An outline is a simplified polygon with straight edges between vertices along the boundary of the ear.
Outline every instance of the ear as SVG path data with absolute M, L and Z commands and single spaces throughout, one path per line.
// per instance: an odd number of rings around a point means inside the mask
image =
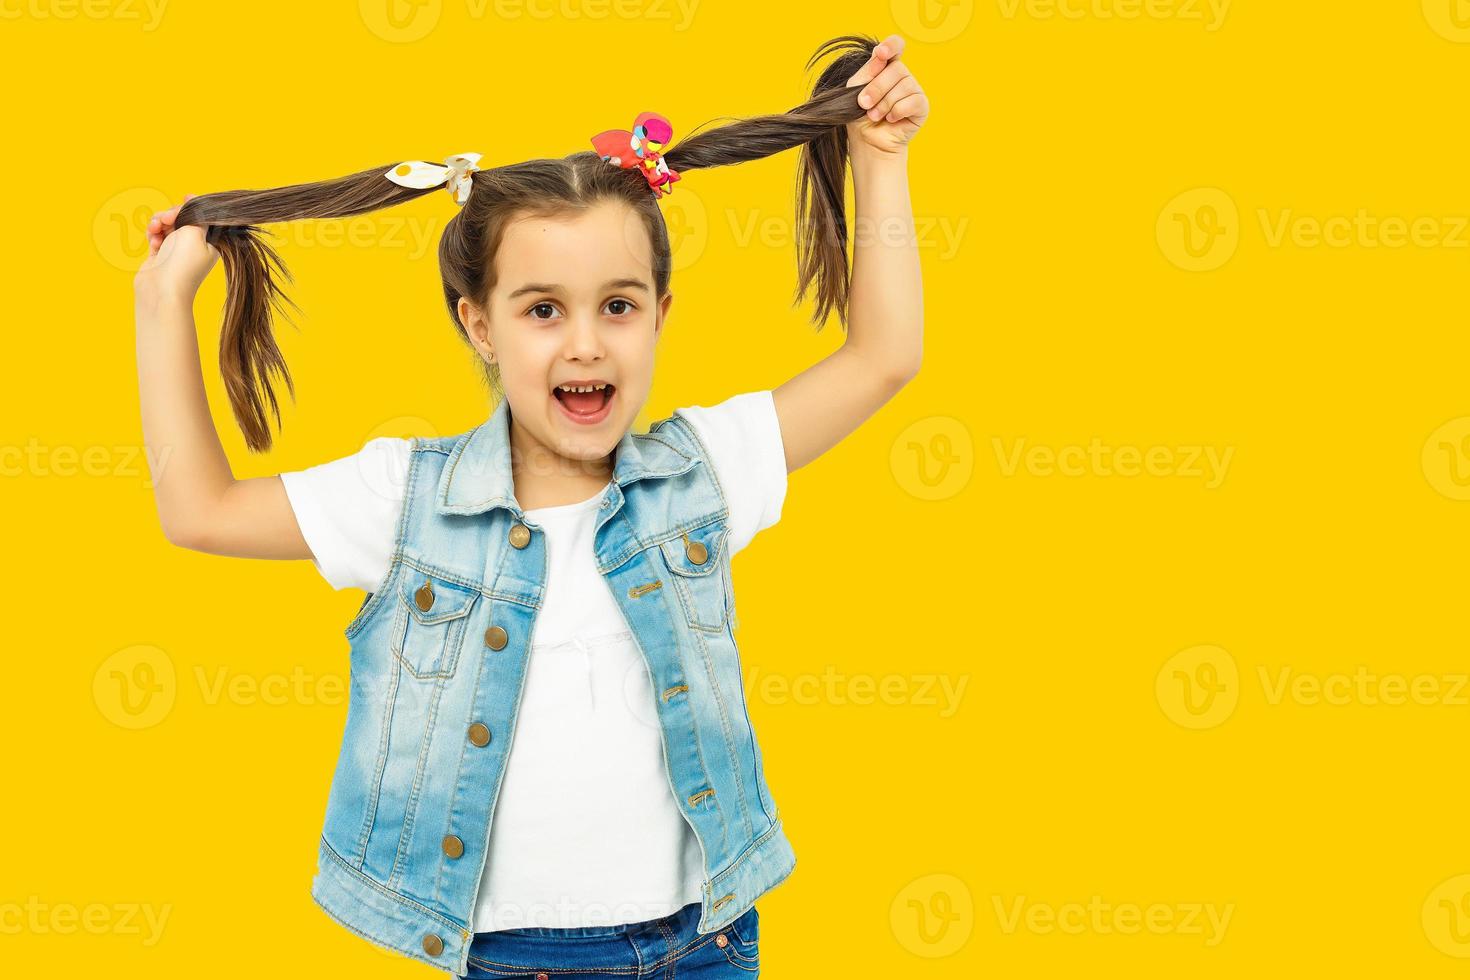
M 479 308 L 466 297 L 460 296 L 457 305 L 457 314 L 467 334 L 478 351 L 483 354 L 487 351 L 493 352 L 488 340 L 488 321 Z
M 655 341 L 660 335 L 663 324 L 673 300 L 673 294 L 669 291 L 659 303 L 658 314 L 655 327 Z

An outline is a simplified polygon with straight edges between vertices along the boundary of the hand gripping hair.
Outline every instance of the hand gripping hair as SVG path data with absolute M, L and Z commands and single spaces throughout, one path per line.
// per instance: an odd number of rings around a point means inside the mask
M 812 295 L 817 330 L 835 311 L 845 330 L 850 276 L 844 200 L 848 162 L 847 125 L 866 116 L 856 99 L 862 87 L 845 84 L 870 57 L 878 39 L 850 34 L 824 42 L 808 62 L 807 69 L 832 56 L 818 76 L 809 100 L 787 112 L 741 119 L 721 118 L 722 125 L 692 133 L 670 148 L 672 125 L 653 111 L 638 114 L 631 130 L 609 130 L 592 137 L 593 148 L 560 158 L 538 159 L 482 168 L 480 154 L 451 155 L 443 165 L 416 160 L 376 166 L 344 177 L 265 190 L 233 190 L 194 197 L 180 208 L 174 226 L 205 226 L 208 242 L 219 250 L 227 281 L 218 359 L 233 411 L 250 451 L 263 452 L 272 446 L 270 416 L 281 426 L 274 378 L 279 377 L 294 399 L 294 386 L 273 332 L 273 315 L 295 307 L 280 285 L 292 280 L 260 225 L 294 220 L 344 218 L 399 205 L 446 187 L 459 207 L 440 236 L 438 255 L 444 297 L 451 320 L 467 345 L 471 342 L 456 312 L 460 296 L 484 305 L 495 284 L 495 254 L 506 225 L 525 214 L 557 215 L 607 200 L 624 201 L 641 218 L 651 240 L 656 295 L 667 294 L 671 269 L 670 241 L 658 201 L 673 191 L 673 184 L 693 170 L 749 162 L 799 147 L 796 210 L 797 281 L 794 305 Z M 486 382 L 499 390 L 498 366 L 486 365 Z

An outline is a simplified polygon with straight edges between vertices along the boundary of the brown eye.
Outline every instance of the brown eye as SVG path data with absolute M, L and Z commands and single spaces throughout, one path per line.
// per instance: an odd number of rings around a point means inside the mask
M 620 305 L 628 309 L 622 312 L 629 312 L 634 308 L 629 301 L 621 299 L 616 299 L 609 302 L 608 306 Z M 614 312 L 613 315 L 622 315 L 621 312 Z
M 543 309 L 554 311 L 555 307 L 548 303 L 539 303 L 532 307 L 529 312 L 531 312 L 534 318 L 541 319 L 546 319 L 550 317 L 537 316 L 535 311 Z

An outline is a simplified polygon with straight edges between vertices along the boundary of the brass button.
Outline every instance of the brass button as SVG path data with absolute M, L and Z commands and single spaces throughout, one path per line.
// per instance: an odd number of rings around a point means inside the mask
M 509 540 L 512 545 L 518 549 L 523 549 L 530 543 L 531 535 L 529 528 L 525 525 L 521 523 L 517 523 L 510 528 Z
M 696 541 L 690 541 L 686 549 L 686 553 L 690 561 L 697 565 L 701 565 L 705 563 L 708 557 L 708 551 L 706 547 L 703 543 Z
M 722 933 L 716 937 L 715 943 L 718 947 L 723 948 L 728 945 L 728 938 Z
M 443 952 L 444 946 L 442 939 L 438 936 L 434 934 L 429 934 L 424 937 L 422 944 L 425 952 L 432 956 L 438 956 Z
M 507 631 L 502 627 L 497 625 L 487 628 L 485 635 L 485 644 L 493 650 L 501 650 L 507 645 L 508 639 Z
M 442 845 L 444 853 L 449 857 L 453 859 L 461 857 L 464 852 L 464 846 L 462 840 L 458 837 L 454 835 L 446 835 L 443 839 Z
M 483 747 L 489 743 L 491 736 L 488 726 L 480 722 L 476 722 L 469 726 L 468 733 L 469 739 L 474 746 Z
M 434 602 L 434 594 L 430 582 L 425 582 L 415 593 L 415 602 L 418 608 L 422 611 L 428 611 L 432 606 Z

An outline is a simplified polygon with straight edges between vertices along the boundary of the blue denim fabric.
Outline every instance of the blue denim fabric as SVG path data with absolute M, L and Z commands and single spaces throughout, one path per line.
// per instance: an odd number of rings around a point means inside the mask
M 445 970 L 466 973 L 477 892 L 486 861 L 494 808 L 515 726 L 533 626 L 546 590 L 545 529 L 528 518 L 514 497 L 509 440 L 509 403 L 502 400 L 484 424 L 462 435 L 412 441 L 405 497 L 390 568 L 344 631 L 350 646 L 350 693 L 343 741 L 330 790 L 311 896 L 329 915 L 361 937 Z M 761 755 L 747 710 L 734 634 L 734 600 L 728 563 L 728 503 L 696 430 L 677 414 L 639 434 L 625 433 L 615 451 L 613 477 L 601 497 L 594 540 L 596 561 L 649 666 L 671 791 L 702 848 L 704 879 L 695 930 L 710 936 L 748 912 L 757 898 L 790 875 L 796 861 L 764 777 Z M 596 800 L 588 800 L 587 820 L 597 820 Z
M 546 975 L 550 978 L 686 978 L 692 980 L 753 977 L 759 975 L 759 917 L 754 906 L 715 934 L 699 933 L 696 928 L 700 915 L 700 904 L 692 904 L 669 916 L 635 924 L 574 929 L 520 929 L 475 934 L 470 950 L 465 980 Z

